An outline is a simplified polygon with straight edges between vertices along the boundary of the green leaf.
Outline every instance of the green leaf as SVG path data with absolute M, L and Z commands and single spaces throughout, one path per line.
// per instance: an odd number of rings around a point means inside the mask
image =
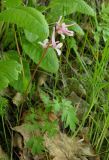
M 83 30 L 76 22 L 71 19 L 65 18 L 64 21 L 66 24 L 75 24 L 73 25 L 69 27 L 68 26 L 69 30 L 71 30 L 77 33 L 78 35 L 83 36 L 85 35 L 83 34 L 85 34 Z
M 42 13 L 37 10 L 31 7 L 22 7 L 22 9 L 29 13 L 40 23 L 42 28 L 43 28 L 43 32 L 45 32 L 41 34 L 45 34 L 45 38 L 43 35 L 42 38 L 44 39 L 48 37 L 49 35 L 49 29 L 47 21 L 45 19 L 44 15 L 40 14 Z M 39 28 L 37 32 L 39 32 L 40 28 Z M 33 25 L 33 24 L 32 23 L 32 25 Z M 37 28 L 37 27 L 36 26 L 36 28 Z M 36 38 L 36 35 L 35 36 Z
M 100 11 L 104 14 L 107 13 L 105 14 L 109 14 L 109 4 L 102 3 L 102 10 Z
M 23 60 L 23 68 L 24 76 L 21 72 L 21 74 L 19 74 L 18 80 L 12 82 L 11 85 L 12 86 L 19 92 L 24 93 L 26 90 L 28 86 L 29 82 L 31 78 L 29 65 L 27 61 Z
M 29 30 L 24 30 L 26 39 L 30 42 L 31 42 L 31 43 L 36 41 L 38 38 L 38 36 L 37 35 L 30 32 L 27 31 Z
M 75 51 L 77 51 L 78 47 L 76 43 L 76 40 L 74 38 L 70 39 L 72 38 L 67 38 L 67 44 L 71 50 L 72 47 L 74 50 Z
M 74 23 L 76 24 L 72 26 L 71 29 L 79 35 L 82 36 L 84 36 L 84 32 L 82 28 L 76 23 Z
M 33 155 L 37 154 L 42 153 L 43 149 L 44 151 L 43 140 L 44 142 L 43 137 L 39 136 L 37 137 L 31 137 L 27 143 L 26 146 L 27 144 L 27 148 L 28 146 L 31 150 Z
M 63 99 L 62 102 L 63 109 L 62 112 L 62 120 L 64 123 L 66 128 L 67 127 L 69 126 L 72 132 L 73 131 L 74 131 L 76 127 L 76 125 L 78 122 L 77 116 L 76 115 L 75 108 L 71 105 L 71 101 L 69 101 L 65 99 Z
M 40 93 L 39 91 L 41 99 L 45 105 L 47 105 L 51 102 L 50 98 L 48 94 L 41 90 L 40 89 Z
M 79 12 L 87 15 L 94 16 L 95 14 L 94 10 L 84 1 L 82 0 L 63 0 L 65 1 L 61 0 L 55 0 L 51 1 L 50 5 L 51 11 L 49 15 L 50 18 L 53 22 L 54 18 L 57 19 L 59 19 L 57 18 L 61 15 L 64 15 L 65 16 L 75 12 Z
M 28 62 L 24 59 L 22 57 L 22 62 L 23 64 L 22 69 L 22 73 L 19 74 L 18 79 L 11 82 L 10 85 L 19 92 L 24 93 L 26 90 L 28 85 L 31 78 L 30 70 Z M 7 51 L 9 52 L 5 53 L 5 59 L 12 60 L 17 60 L 15 61 L 19 62 L 19 57 L 17 52 L 15 51 Z
M 4 0 L 4 5 L 5 3 L 6 7 L 10 7 L 8 8 L 13 7 L 17 7 L 21 5 L 22 1 L 23 0 Z
M 52 101 L 54 102 L 53 107 L 54 112 L 57 113 L 60 111 L 61 107 L 60 102 L 59 104 L 59 100 L 55 99 L 57 100 Z
M 0 116 L 4 116 L 5 115 L 8 104 L 8 100 L 5 98 L 0 96 Z
M 44 149 L 43 142 L 44 142 L 43 137 L 39 136 L 41 137 L 37 136 L 39 137 L 34 138 L 34 142 L 32 147 L 32 151 L 33 155 L 42 153 Z
M 18 76 L 21 71 L 21 66 L 17 61 L 13 60 L 1 60 L 0 63 L 0 90 L 1 90 L 7 87 L 9 83 L 13 81 L 13 80 L 17 80 L 18 78 Z
M 47 71 L 52 73 L 56 73 L 58 71 L 59 65 L 58 59 L 54 50 L 55 49 L 49 48 L 45 56 L 40 65 L 41 68 Z M 35 45 L 26 41 L 24 41 L 23 44 L 23 49 L 26 54 L 37 64 L 38 64 L 42 56 L 43 52 L 43 48 L 41 48 L 41 46 L 39 44 Z
M 48 25 L 44 17 L 40 12 L 33 8 L 29 7 L 22 7 L 20 8 L 11 8 L 4 11 L 0 13 L 0 21 L 4 21 L 5 22 L 17 24 L 18 26 L 23 28 L 24 29 L 28 30 L 28 31 L 33 33 L 37 35 L 40 40 L 42 40 L 48 37 L 49 33 L 49 30 Z
M 42 125 L 42 130 L 44 134 L 46 132 L 50 138 L 51 137 L 54 136 L 57 132 L 57 130 L 58 122 L 56 121 L 51 122 L 49 121 L 45 121 L 45 123 L 43 127 Z M 52 128 L 52 129 L 51 130 L 51 128 Z
M 105 42 L 108 40 L 109 36 L 109 28 L 107 26 L 107 28 L 103 30 L 103 38 Z

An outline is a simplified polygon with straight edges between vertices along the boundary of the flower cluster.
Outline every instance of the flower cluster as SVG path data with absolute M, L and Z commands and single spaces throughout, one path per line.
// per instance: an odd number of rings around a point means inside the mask
M 68 27 L 72 26 L 75 24 L 67 25 L 65 23 L 61 23 L 62 17 L 62 15 L 59 19 L 59 20 L 56 24 L 56 29 L 57 33 L 61 35 L 63 39 L 65 39 L 65 35 L 69 36 L 73 36 L 74 34 L 74 32 L 69 30 L 68 31 Z
M 72 26 L 73 25 L 75 24 L 67 25 L 64 23 L 62 23 L 62 17 L 61 15 L 59 19 L 57 23 L 56 21 L 56 25 L 57 26 L 53 27 L 53 31 L 51 41 L 50 41 L 47 39 L 46 38 L 43 42 L 39 42 L 40 46 L 41 44 L 43 48 L 47 48 L 49 46 L 55 49 L 58 55 L 60 56 L 61 54 L 61 49 L 63 45 L 60 41 L 56 41 L 55 38 L 56 38 L 56 34 L 60 34 L 62 37 L 62 39 L 65 39 L 65 36 L 73 36 L 74 34 L 74 32 L 69 30 L 68 31 L 68 27 Z

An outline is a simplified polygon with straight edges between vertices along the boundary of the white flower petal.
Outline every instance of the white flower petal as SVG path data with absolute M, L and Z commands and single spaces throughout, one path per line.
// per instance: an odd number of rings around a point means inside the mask
M 62 19 L 62 16 L 60 16 L 58 22 L 57 21 L 58 25 L 61 21 Z
M 69 36 L 74 36 L 74 32 L 69 30 L 66 31 L 68 32 L 64 33 Z
M 65 40 L 65 35 L 63 34 L 61 34 L 63 40 L 64 38 Z
M 43 44 L 47 44 L 49 41 L 50 40 L 46 39 L 43 41 Z
M 58 56 L 62 55 L 61 54 L 61 50 L 57 48 L 55 48 L 57 52 Z
M 63 46 L 63 43 L 60 43 L 56 45 L 56 48 L 59 49 Z
M 38 42 L 38 44 L 40 44 L 43 48 L 47 48 L 47 46 L 49 41 L 50 40 L 46 39 L 42 42 Z

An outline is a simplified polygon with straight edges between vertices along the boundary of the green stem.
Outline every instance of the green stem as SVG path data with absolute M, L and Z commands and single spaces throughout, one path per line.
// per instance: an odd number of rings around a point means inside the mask
M 29 88 L 31 83 L 32 82 L 39 67 L 46 54 L 48 49 L 51 42 L 49 42 L 48 46 L 45 48 L 42 54 L 42 56 L 39 61 L 38 64 L 35 69 L 29 82 L 26 90 L 24 94 L 24 100 L 26 100 L 28 93 Z M 24 101 L 23 102 L 20 109 L 19 120 L 20 120 L 21 115 Z
M 6 145 L 9 153 L 9 148 L 7 140 L 5 128 L 4 121 L 4 119 L 2 115 L 2 122 L 4 135 L 6 144 Z

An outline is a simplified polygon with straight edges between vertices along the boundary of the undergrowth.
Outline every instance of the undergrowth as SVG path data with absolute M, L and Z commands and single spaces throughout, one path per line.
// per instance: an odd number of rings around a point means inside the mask
M 31 152 L 29 156 L 31 157 L 36 154 L 48 153 L 47 149 L 44 146 L 44 135 L 48 135 L 48 137 L 53 137 L 60 131 L 73 138 L 79 136 L 84 128 L 88 128 L 87 138 L 93 147 L 96 155 L 99 155 L 100 159 L 107 160 L 109 159 L 109 137 L 108 133 L 109 127 L 109 78 L 108 74 L 109 49 L 109 4 L 105 1 L 101 3 L 95 0 L 94 4 L 89 0 L 58 0 L 46 1 L 42 0 L 36 1 L 31 0 L 27 1 L 17 0 L 1 0 L 0 5 L 0 88 L 0 132 L 1 146 L 8 154 L 10 160 L 19 159 L 22 154 L 21 148 L 25 147 Z M 15 127 L 23 124 L 31 136 L 25 144 L 24 140 L 20 149 L 13 141 L 16 134 Z M 21 139 L 25 139 L 19 131 L 18 134 Z M 2 140 L 4 136 L 3 143 Z

